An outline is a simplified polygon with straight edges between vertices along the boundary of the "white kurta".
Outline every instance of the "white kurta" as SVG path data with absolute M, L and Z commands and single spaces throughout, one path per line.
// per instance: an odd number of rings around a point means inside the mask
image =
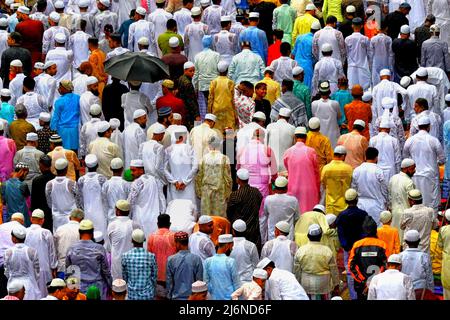
M 47 54 L 49 51 L 54 49 L 55 47 L 55 38 L 56 34 L 60 33 L 65 35 L 67 40 L 68 39 L 70 38 L 70 32 L 67 28 L 60 26 L 53 26 L 44 31 L 43 37 L 43 41 L 42 50 L 43 54 Z M 65 46 L 67 50 L 69 47 L 69 41 L 66 41 L 66 42 Z
M 423 24 L 425 20 L 426 14 L 427 0 L 405 0 L 405 2 L 409 3 L 411 6 L 411 10 L 408 15 L 409 24 L 411 32 L 412 33 L 414 33 L 415 29 Z
M 189 61 L 193 62 L 196 55 L 203 50 L 203 46 L 202 42 L 203 36 L 209 34 L 209 30 L 207 25 L 201 22 L 193 22 L 186 26 L 184 36 L 185 52 Z
M 106 199 L 108 223 L 112 222 L 116 217 L 115 210 L 116 212 L 116 202 L 119 200 L 123 200 L 128 199 L 131 183 L 125 180 L 119 176 L 113 176 L 103 184 L 102 189 L 102 198 Z
M 348 36 L 345 40 L 346 47 L 348 60 L 348 70 L 347 72 L 349 87 L 351 87 L 356 84 L 360 84 L 363 88 L 365 90 L 369 89 L 371 82 L 371 75 L 369 65 L 369 58 L 370 42 L 368 38 L 359 32 L 355 32 Z
M 79 142 L 79 154 L 81 157 L 85 157 L 89 152 L 88 153 L 88 148 L 91 142 L 98 138 L 98 134 L 97 127 L 98 123 L 101 121 L 100 118 L 93 118 L 88 121 L 84 123 L 80 131 Z
M 448 78 L 446 73 L 441 68 L 437 67 L 426 67 L 427 73 L 428 71 L 428 76 L 427 83 L 436 86 L 439 103 L 433 108 L 430 107 L 430 110 L 438 114 L 442 113 L 442 108 L 445 104 L 445 96 L 450 88 L 450 82 Z M 416 79 L 416 71 L 411 76 L 411 78 Z
M 72 80 L 72 67 L 74 56 L 72 50 L 67 50 L 63 47 L 57 47 L 57 48 L 50 50 L 46 56 L 46 62 L 50 61 L 54 61 L 57 66 L 57 72 L 55 76 L 55 80 L 59 81 L 64 80 Z
M 128 42 L 128 48 L 130 51 L 139 52 L 138 42 L 141 37 L 145 37 L 149 39 L 149 50 L 152 55 L 156 55 L 156 47 L 157 47 L 155 35 L 155 27 L 152 22 L 141 19 L 131 24 L 129 29 Z
M 8 36 L 9 35 L 7 31 L 5 30 L 0 30 L 0 57 L 7 48 L 9 48 L 9 46 L 7 42 Z M 0 68 L 1 66 L 1 60 L 0 62 Z
M 277 268 L 274 268 L 269 279 L 266 281 L 266 285 L 265 296 L 266 300 L 309 300 L 309 298 L 305 291 L 295 277 L 294 274 L 288 271 Z
M 215 247 L 208 234 L 199 231 L 190 235 L 189 240 L 189 251 L 193 254 L 197 255 L 201 258 L 203 262 L 208 258 L 212 256 L 216 253 Z
M 358 207 L 361 209 L 366 211 L 380 227 L 380 213 L 385 210 L 386 210 L 388 202 L 388 183 L 385 179 L 383 170 L 374 163 L 363 162 L 361 165 L 354 169 L 352 179 L 352 187 L 358 191 Z
M 89 60 L 89 55 L 88 40 L 91 36 L 91 35 L 82 31 L 78 31 L 76 32 L 70 36 L 70 44 L 71 48 L 76 48 L 73 52 L 73 66 L 74 68 L 78 68 L 81 64 L 81 63 Z
M 184 33 L 186 26 L 193 22 L 191 11 L 183 7 L 181 9 L 177 11 L 173 14 L 173 18 L 177 23 L 177 29 L 178 33 L 182 36 L 184 36 Z
M 423 204 L 437 211 L 440 201 L 439 174 L 439 169 L 438 164 L 444 164 L 446 159 L 442 146 L 438 140 L 427 132 L 421 129 L 417 134 L 409 138 L 406 142 L 404 148 L 403 155 L 406 159 L 410 157 L 415 161 L 416 167 L 416 171 L 413 177 L 413 180 L 417 187 L 421 191 L 423 198 Z
M 96 14 L 94 18 L 95 29 L 94 33 L 99 39 L 100 40 L 104 39 L 105 36 L 104 31 L 104 27 L 108 24 L 112 25 L 114 31 L 118 30 L 118 17 L 116 13 L 109 11 L 111 10 L 106 10 L 104 11 Z
M 242 283 L 252 281 L 253 275 L 252 277 L 253 272 L 257 265 L 259 261 L 259 257 L 257 249 L 255 244 L 247 240 L 243 237 L 233 237 L 233 248 L 230 257 L 235 259 L 236 263 L 237 271 L 239 275 L 240 280 Z
M 77 32 L 75 31 L 80 30 L 80 21 L 85 19 L 86 23 L 86 27 L 85 32 L 91 35 L 94 35 L 95 31 L 94 24 L 95 26 L 94 18 L 95 17 L 87 12 L 82 12 L 84 13 L 76 13 L 72 14 L 72 32 Z M 74 48 L 73 45 L 72 48 Z
M 56 91 L 57 87 L 57 83 L 56 79 L 48 74 L 44 73 L 42 74 L 41 74 L 38 81 L 36 81 L 36 92 L 42 95 L 46 100 L 47 105 L 48 107 L 53 106 L 53 104 L 55 100 Z
M 275 238 L 275 234 L 274 233 L 276 224 L 281 221 L 285 221 L 289 223 L 290 227 L 290 231 L 288 237 L 289 240 L 294 240 L 294 229 L 295 223 L 299 218 L 299 204 L 297 198 L 294 196 L 286 194 L 275 194 L 267 196 L 264 202 L 264 213 L 268 221 L 267 226 L 268 224 L 268 240 L 271 240 Z
M 284 165 L 283 158 L 284 152 L 294 144 L 295 133 L 295 127 L 287 122 L 285 119 L 280 119 L 276 122 L 272 123 L 267 126 L 266 136 L 266 140 L 268 145 L 274 153 L 279 172 L 287 171 Z
M 209 31 L 211 35 L 218 33 L 221 29 L 221 25 L 220 22 L 221 16 L 225 16 L 226 15 L 225 10 L 222 6 L 214 4 L 208 7 L 203 11 L 201 21 L 207 25 L 208 25 Z
M 430 129 L 429 134 L 438 139 L 440 142 L 443 141 L 442 132 L 442 127 L 443 123 L 440 116 L 437 114 L 429 110 L 425 110 L 420 113 L 415 115 L 412 119 L 411 121 L 410 132 L 410 136 L 412 136 L 419 132 L 418 122 L 420 118 L 427 116 L 430 120 Z
M 313 74 L 312 83 L 312 91 L 311 93 L 313 97 L 318 92 L 318 88 L 319 84 L 323 81 L 329 81 L 330 85 L 331 94 L 338 90 L 338 79 L 344 76 L 343 66 L 340 61 L 332 57 L 322 57 L 319 62 L 315 65 Z
M 372 87 L 374 87 L 380 82 L 380 78 L 379 74 L 382 69 L 389 69 L 393 75 L 394 73 L 394 54 L 392 50 L 392 39 L 384 33 L 380 33 L 370 39 L 370 44 L 369 57 L 371 66 L 372 78 Z
M 382 102 L 383 98 L 388 97 L 393 99 L 397 102 L 397 94 L 401 94 L 403 98 L 404 104 L 405 106 L 407 101 L 407 90 L 402 87 L 397 83 L 384 79 L 377 84 L 373 89 L 372 95 L 373 99 L 372 105 L 373 115 L 372 115 L 374 120 L 382 116 L 384 110 L 382 106 Z
M 236 50 L 236 43 L 238 39 L 236 35 L 226 30 L 222 30 L 213 36 L 213 50 L 220 54 L 222 60 L 230 64 L 233 57 L 236 53 L 235 48 Z
M 210 128 L 208 124 L 202 122 L 202 124 L 193 128 L 190 133 L 190 142 L 195 151 L 195 154 L 197 158 L 197 163 L 201 163 L 203 156 L 209 152 L 209 140 L 212 135 L 217 135 L 217 132 Z
M 55 244 L 57 254 L 58 264 L 58 272 L 65 272 L 65 262 L 66 254 L 68 250 L 75 242 L 79 241 L 79 222 L 75 221 L 76 220 L 72 220 L 67 223 L 59 227 L 54 234 Z
M 145 142 L 146 136 L 144 129 L 140 127 L 140 125 L 136 123 L 132 123 L 126 127 L 123 133 L 124 145 L 124 152 L 125 158 L 124 169 L 129 169 L 131 160 L 139 159 L 139 147 L 141 143 Z
M 428 102 L 429 110 L 435 110 L 436 108 L 440 109 L 439 103 L 438 101 L 437 90 L 435 86 L 429 84 L 424 81 L 419 81 L 407 88 L 407 92 L 409 97 L 409 101 L 407 109 L 403 111 L 405 111 L 405 117 L 409 123 L 414 114 L 414 107 L 415 101 L 419 98 L 425 98 Z
M 165 163 L 164 167 L 165 175 L 169 185 L 167 193 L 167 201 L 169 202 L 174 199 L 186 199 L 191 200 L 194 204 L 196 203 L 195 184 L 195 176 L 198 170 L 198 163 L 193 148 L 189 145 L 183 143 L 181 144 L 176 144 L 172 145 L 165 150 Z M 176 182 L 184 183 L 186 185 L 184 190 L 176 190 L 175 185 Z
M 153 23 L 154 27 L 154 36 L 157 44 L 158 38 L 159 36 L 167 30 L 166 25 L 168 20 L 173 18 L 172 14 L 160 8 L 158 8 L 155 10 L 147 16 L 147 21 L 149 21 Z M 158 45 L 157 47 L 157 52 L 159 57 L 161 57 L 162 53 Z
M 336 147 L 337 141 L 340 136 L 340 130 L 338 122 L 341 116 L 340 107 L 338 102 L 330 99 L 325 100 L 321 98 L 320 100 L 314 101 L 311 105 L 312 115 L 319 118 L 321 123 L 320 130 L 321 133 L 329 138 L 333 149 Z
M 125 128 L 134 122 L 133 115 L 136 110 L 141 109 L 145 110 L 148 116 L 153 112 L 153 108 L 149 99 L 145 94 L 135 90 L 131 90 L 131 91 L 122 95 L 121 99 L 122 107 L 124 110 L 124 126 Z
M 82 125 L 86 123 L 93 118 L 91 116 L 90 113 L 90 108 L 93 104 L 97 104 L 101 105 L 101 103 L 100 98 L 92 93 L 91 91 L 87 90 L 80 97 L 79 103 L 80 107 L 80 125 Z
M 50 199 L 49 207 L 52 209 L 53 225 L 53 232 L 55 232 L 58 227 L 69 222 L 69 218 L 70 214 L 73 209 L 77 208 L 76 200 L 73 192 L 69 189 L 71 184 L 75 184 L 76 193 L 78 190 L 75 182 L 66 177 L 56 177 L 56 178 L 48 182 L 46 186 L 46 191 L 47 203 Z
M 40 267 L 38 283 L 39 287 L 43 298 L 48 294 L 47 287 L 47 283 L 53 279 L 52 273 L 52 269 L 56 269 L 58 261 L 57 260 L 55 245 L 52 233 L 48 230 L 43 228 L 37 224 L 32 224 L 27 230 L 27 235 L 25 240 L 25 244 L 30 247 L 35 249 L 37 252 L 39 260 L 39 269 Z
M 17 99 L 17 104 L 22 104 L 26 106 L 27 112 L 27 121 L 33 124 L 37 131 L 40 127 L 39 122 L 39 113 L 48 111 L 48 107 L 46 99 L 41 95 L 35 92 L 28 92 Z
M 80 96 L 87 91 L 86 81 L 89 76 L 85 74 L 82 74 L 78 73 L 78 74 L 72 82 L 72 83 L 74 87 L 73 93 L 74 93 Z
M 292 70 L 298 65 L 296 61 L 288 57 L 283 57 L 283 56 L 273 61 L 272 62 L 270 66 L 274 71 L 274 80 L 279 82 L 281 84 L 282 81 L 286 79 L 293 80 Z
M 316 58 L 321 60 L 323 57 L 321 50 L 323 44 L 328 43 L 332 45 L 333 52 L 332 57 L 338 60 L 343 64 L 345 62 L 345 47 L 344 39 L 342 33 L 330 26 L 325 26 L 324 28 L 318 31 L 314 35 L 313 40 L 313 54 L 315 54 L 314 52 L 318 52 Z M 341 52 L 341 48 L 344 52 L 344 53 Z M 340 42 L 340 41 L 342 41 L 342 46 Z M 341 55 L 344 54 L 344 57 Z
M 397 270 L 393 269 L 390 269 L 376 275 L 371 279 L 369 287 L 368 296 L 367 300 L 415 300 L 415 293 L 412 282 L 411 278 L 407 275 Z
M 15 106 L 19 97 L 22 96 L 23 92 L 22 90 L 23 88 L 23 81 L 25 77 L 26 76 L 22 73 L 18 73 L 13 80 L 10 81 L 9 85 L 9 89 L 11 92 L 11 99 L 8 103 L 14 106 Z
M 119 8 L 118 17 L 118 22 L 120 26 L 124 21 L 128 20 L 130 15 L 130 11 L 137 8 L 137 6 L 140 6 L 141 1 L 139 0 L 119 0 L 121 1 L 117 1 L 119 5 L 118 10 Z
M 428 3 L 427 12 L 428 14 L 432 13 L 436 18 L 436 23 L 440 28 L 441 33 L 440 34 L 440 39 L 446 42 L 450 47 L 450 5 L 448 0 L 429 0 Z
M 381 132 L 375 136 L 370 139 L 369 146 L 376 148 L 379 152 L 377 165 L 383 170 L 384 175 L 386 184 L 388 183 L 393 175 L 397 174 L 400 170 L 401 159 L 401 151 L 399 143 L 397 139 L 391 136 L 385 132 Z
M 118 279 L 122 279 L 122 254 L 132 249 L 133 247 L 132 242 L 131 235 L 133 231 L 133 221 L 127 216 L 117 216 L 109 225 L 107 229 L 107 236 L 109 240 L 111 251 L 111 275 L 113 280 Z
M 291 252 L 292 240 L 289 240 L 285 235 L 279 235 L 278 237 L 267 242 L 265 244 L 261 252 L 261 259 L 267 257 L 274 262 L 276 267 L 287 271 L 292 272 L 293 269 L 294 257 L 293 253 Z
M 195 206 L 191 200 L 181 199 L 175 199 L 167 204 L 166 214 L 170 216 L 171 225 L 169 230 L 173 232 L 183 231 L 191 235 L 196 224 L 197 218 L 197 214 Z

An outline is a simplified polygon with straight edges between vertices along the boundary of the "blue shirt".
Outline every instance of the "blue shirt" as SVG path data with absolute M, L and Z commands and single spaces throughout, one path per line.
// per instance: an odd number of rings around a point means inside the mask
M 123 279 L 127 282 L 128 290 L 128 300 L 150 300 L 154 299 L 156 289 L 157 275 L 157 266 L 155 256 L 153 253 L 148 252 L 143 248 L 137 248 L 135 247 L 122 255 L 122 271 Z
M 12 124 L 11 123 L 14 119 L 14 113 L 15 115 L 14 107 L 8 103 L 6 102 L 2 102 L 0 108 L 0 117 L 8 122 L 8 124 Z
M 67 93 L 61 97 L 56 100 L 54 106 L 54 110 L 50 125 L 51 129 L 54 130 L 59 131 L 60 128 L 71 128 L 78 127 L 80 119 L 80 104 L 79 106 L 80 96 L 72 93 Z
M 19 22 L 17 18 L 17 14 L 15 13 L 13 14 L 12 14 L 8 20 L 8 29 L 9 33 L 11 33 L 15 31 L 15 28 L 16 26 Z
M 304 80 L 305 85 L 311 88 L 312 79 L 313 75 L 313 65 L 315 60 L 312 53 L 313 35 L 312 33 L 308 33 L 297 37 L 292 52 L 292 54 L 299 66 L 303 68 L 305 73 Z
M 189 252 L 188 250 L 181 250 L 176 254 L 169 257 L 167 263 L 166 278 L 167 298 L 173 300 L 187 300 L 192 293 L 191 288 L 192 288 L 191 284 L 195 282 L 203 279 L 203 270 L 202 259 L 198 256 Z
M 255 26 L 251 26 L 244 30 L 240 33 L 239 42 L 247 41 L 250 42 L 252 51 L 258 54 L 262 59 L 265 64 L 267 63 L 268 53 L 268 44 L 266 35 L 264 31 L 260 29 Z
M 360 240 L 364 237 L 364 233 L 362 227 L 364 220 L 368 216 L 367 212 L 356 207 L 349 207 L 340 213 L 337 218 L 336 221 L 337 228 L 339 240 L 344 250 L 348 252 L 352 249 L 353 245 L 356 241 Z
M 353 97 L 349 91 L 350 90 L 338 90 L 332 94 L 330 98 L 338 102 L 340 106 L 341 117 L 338 122 L 339 126 L 340 125 L 346 122 L 345 112 L 344 111 L 344 107 L 345 105 L 350 103 L 353 101 Z
M 208 285 L 208 290 L 213 300 L 231 300 L 231 294 L 240 287 L 240 282 L 237 270 L 235 259 L 227 256 L 224 254 L 217 254 L 212 257 L 206 259 L 204 265 L 204 280 Z
M 129 31 L 130 25 L 136 20 L 132 19 L 131 19 L 124 21 L 121 25 L 118 31 L 120 34 L 122 38 L 122 47 L 127 48 L 128 48 L 128 41 Z
M 7 219 L 8 220 L 3 222 L 8 222 L 11 216 L 16 212 L 20 212 L 24 215 L 25 219 L 25 226 L 27 227 L 31 224 L 28 212 L 28 208 L 26 202 L 26 197 L 30 196 L 29 190 L 27 184 L 19 179 L 15 178 L 11 178 L 3 184 L 2 193 L 2 197 L 6 203 Z

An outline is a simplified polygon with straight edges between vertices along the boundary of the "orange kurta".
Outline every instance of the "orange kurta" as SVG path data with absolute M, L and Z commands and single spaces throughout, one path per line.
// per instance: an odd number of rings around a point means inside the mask
M 224 234 L 230 234 L 231 232 L 231 224 L 228 219 L 218 216 L 210 216 L 213 220 L 214 225 L 212 234 L 210 236 L 211 241 L 213 242 L 216 247 L 218 244 L 218 239 L 219 235 Z M 194 228 L 193 232 L 198 232 L 199 228 L 197 223 Z
M 99 49 L 95 49 L 95 50 L 91 52 L 89 59 L 90 64 L 91 64 L 93 69 L 92 76 L 96 77 L 98 80 L 98 89 L 100 94 L 99 96 L 101 99 L 103 90 L 106 84 L 108 79 L 108 75 L 104 70 L 104 63 L 106 59 L 106 55 L 103 51 Z
M 396 254 L 400 253 L 400 247 L 399 234 L 397 229 L 388 225 L 383 225 L 383 226 L 377 229 L 377 237 L 381 240 L 385 241 L 387 247 L 386 252 L 387 257 L 392 254 Z
M 365 103 L 359 100 L 354 100 L 354 101 L 344 106 L 344 110 L 345 114 L 348 124 L 348 130 L 351 131 L 353 130 L 353 125 L 354 121 L 359 119 L 365 121 L 365 128 L 362 133 L 362 134 L 369 142 L 370 138 L 369 129 L 369 124 L 372 120 L 372 113 L 370 104 Z

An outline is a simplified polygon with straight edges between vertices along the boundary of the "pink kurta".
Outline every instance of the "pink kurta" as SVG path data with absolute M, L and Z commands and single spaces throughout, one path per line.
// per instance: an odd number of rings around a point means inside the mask
M 8 179 L 9 179 L 14 167 L 13 163 L 13 159 L 15 155 L 16 151 L 16 146 L 14 140 L 7 138 L 3 136 L 0 136 L 0 183 Z
M 158 269 L 158 273 L 157 280 L 165 282 L 166 280 L 166 266 L 168 257 L 176 253 L 176 249 L 174 236 L 174 232 L 169 231 L 169 229 L 165 228 L 159 228 L 158 230 L 149 236 L 147 244 L 147 251 L 155 254 Z
M 303 142 L 297 142 L 294 146 L 290 147 L 284 154 L 283 158 L 284 164 L 288 172 L 288 193 L 295 196 L 298 200 L 300 207 L 301 213 L 309 211 L 312 211 L 313 207 L 319 203 L 320 199 L 320 176 L 317 155 L 314 149 L 305 145 Z

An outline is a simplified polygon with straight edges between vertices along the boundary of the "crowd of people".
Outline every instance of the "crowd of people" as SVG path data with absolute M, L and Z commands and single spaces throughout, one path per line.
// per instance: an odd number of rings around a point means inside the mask
M 0 243 L 0 296 L 5 300 L 163 300 L 389 300 L 450 299 L 450 210 L 446 207 L 450 177 L 450 7 L 447 0 L 408 1 L 326 0 L 153 0 L 4 0 L 0 5 L 0 184 L 1 188 Z M 170 71 L 158 82 L 125 81 L 108 74 L 108 61 L 129 53 L 160 58 Z

